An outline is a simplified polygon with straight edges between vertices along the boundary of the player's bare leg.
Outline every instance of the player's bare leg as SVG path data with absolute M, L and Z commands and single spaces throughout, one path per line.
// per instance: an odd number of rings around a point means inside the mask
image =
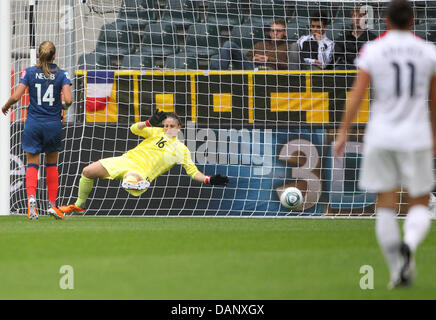
M 73 204 L 66 206 L 62 206 L 58 208 L 64 213 L 71 213 L 75 212 L 79 213 L 85 211 L 85 204 L 88 197 L 93 187 L 94 179 L 99 178 L 105 178 L 109 177 L 109 173 L 107 171 L 99 161 L 95 161 L 97 162 L 92 163 L 83 169 L 81 179 L 80 177 L 79 186 L 78 197 L 77 201 Z
M 104 178 L 110 177 L 108 172 L 99 161 L 97 161 L 90 164 L 84 168 L 82 172 L 82 176 L 84 176 L 89 179 Z

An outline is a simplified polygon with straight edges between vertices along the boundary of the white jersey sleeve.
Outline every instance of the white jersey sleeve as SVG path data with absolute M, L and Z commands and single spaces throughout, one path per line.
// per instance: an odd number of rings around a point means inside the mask
M 436 76 L 436 46 L 432 43 L 428 43 L 429 49 L 429 58 L 432 62 L 432 68 L 433 66 L 432 72 L 433 76 Z
M 367 42 L 361 49 L 356 59 L 356 65 L 358 68 L 363 70 L 369 73 L 371 73 L 371 68 L 372 64 L 371 59 L 371 42 Z

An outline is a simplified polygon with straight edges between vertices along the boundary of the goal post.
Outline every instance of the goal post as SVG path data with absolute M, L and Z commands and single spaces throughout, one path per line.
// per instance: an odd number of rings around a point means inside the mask
M 358 41 L 346 42 L 344 37 L 358 24 L 369 38 L 378 36 L 386 30 L 383 15 L 388 1 L 314 1 L 252 0 L 49 0 L 27 1 L 11 0 L 11 15 L 13 20 L 12 51 L 16 53 L 10 64 L 13 86 L 17 85 L 21 71 L 33 63 L 32 55 L 20 54 L 30 52 L 29 31 L 34 30 L 34 46 L 45 40 L 53 41 L 57 49 L 56 62 L 71 75 L 74 103 L 64 115 L 63 150 L 59 155 L 59 205 L 72 203 L 76 200 L 81 172 L 86 165 L 102 158 L 120 156 L 143 140 L 128 130 L 134 122 L 147 120 L 156 109 L 181 115 L 184 126 L 179 138 L 189 149 L 198 168 L 207 175 L 220 174 L 229 176 L 231 182 L 225 187 L 209 186 L 192 181 L 181 166 L 176 166 L 153 182 L 148 191 L 139 197 L 133 197 L 122 189 L 119 181 L 96 180 L 88 201 L 86 215 L 142 216 L 147 215 L 172 216 L 182 215 L 205 216 L 313 216 L 352 217 L 373 216 L 375 211 L 375 195 L 359 189 L 357 183 L 362 152 L 362 138 L 370 113 L 372 91 L 368 91 L 346 148 L 345 158 L 339 159 L 332 155 L 332 144 L 357 72 L 349 49 L 356 54 Z M 285 21 L 286 65 L 283 69 L 271 64 L 230 61 L 222 71 L 213 67 L 227 59 L 224 48 L 237 47 L 245 58 L 252 47 L 271 36 L 271 25 L 278 20 Z M 28 97 L 24 96 L 14 109 L 11 119 L 10 151 L 14 170 L 10 195 L 12 212 L 24 213 L 26 206 L 24 183 L 25 159 L 19 142 L 24 125 Z M 317 67 L 318 54 L 311 44 L 300 40 L 311 33 L 311 16 L 322 12 L 327 16 L 325 36 L 334 43 L 334 47 L 325 46 L 332 55 L 321 69 Z M 427 41 L 436 42 L 436 1 L 412 1 L 416 19 L 413 32 Z M 299 210 L 290 211 L 281 206 L 279 200 L 281 192 L 286 186 L 296 186 L 303 192 L 304 204 Z M 41 165 L 37 196 L 39 205 L 46 207 L 45 166 Z M 398 213 L 402 214 L 407 203 L 407 195 L 401 188 L 398 192 Z M 33 7 L 34 24 L 29 26 L 30 3 Z M 335 51 L 338 47 L 344 47 L 343 52 Z
M 9 1 L 0 1 L 0 21 L 2 21 L 2 27 L 0 30 L 0 42 L 2 45 L 2 50 L 0 50 L 0 100 L 2 104 L 6 102 L 9 97 L 11 85 L 10 76 L 11 47 L 10 18 L 10 5 Z M 10 155 L 11 151 L 10 146 L 10 122 L 9 117 L 0 114 L 0 139 L 2 140 L 0 154 L 0 161 L 1 165 L 0 174 L 0 215 L 10 215 L 10 185 L 11 181 L 10 172 Z

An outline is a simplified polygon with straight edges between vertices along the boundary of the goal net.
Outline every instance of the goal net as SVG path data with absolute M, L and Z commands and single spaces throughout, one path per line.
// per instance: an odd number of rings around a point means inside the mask
M 82 168 L 102 158 L 120 156 L 143 140 L 128 130 L 133 123 L 147 120 L 155 110 L 178 113 L 185 125 L 178 138 L 187 145 L 198 168 L 207 175 L 221 174 L 229 177 L 230 182 L 226 187 L 206 185 L 192 180 L 178 164 L 154 181 L 148 191 L 139 197 L 133 197 L 122 188 L 119 180 L 96 179 L 87 203 L 86 215 L 298 216 L 373 216 L 376 196 L 357 186 L 362 150 L 362 137 L 370 114 L 371 89 L 367 94 L 342 158 L 332 157 L 332 143 L 356 74 L 354 60 L 360 47 L 386 31 L 383 16 L 387 3 L 383 1 L 367 1 L 191 0 L 11 0 L 12 41 L 11 90 L 15 88 L 24 69 L 36 62 L 36 50 L 42 41 L 51 40 L 57 47 L 56 62 L 72 76 L 74 103 L 64 115 L 63 150 L 59 156 L 59 184 L 58 205 L 75 203 Z M 27 163 L 20 144 L 29 100 L 26 94 L 15 107 L 11 115 L 11 212 L 26 213 L 25 171 Z M 415 18 L 414 33 L 428 41 L 436 41 L 436 1 L 414 1 Z M 279 197 L 283 189 L 294 185 L 302 191 L 305 201 L 300 209 L 290 211 L 280 205 Z M 39 171 L 37 198 L 41 210 L 47 207 L 44 156 Z M 398 213 L 402 214 L 407 203 L 407 194 L 398 189 Z M 322 35 L 322 46 L 314 39 L 316 31 Z

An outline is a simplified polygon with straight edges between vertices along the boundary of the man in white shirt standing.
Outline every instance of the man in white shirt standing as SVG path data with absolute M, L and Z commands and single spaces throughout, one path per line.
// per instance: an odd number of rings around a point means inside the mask
M 353 87 L 353 92 L 346 105 L 344 117 L 335 142 L 335 155 L 340 156 L 343 152 L 347 138 L 347 132 L 356 116 L 363 97 L 370 83 L 374 91 L 374 100 L 371 106 L 371 115 L 365 131 L 363 160 L 359 182 L 362 189 L 377 193 L 375 229 L 377 240 L 387 261 L 390 272 L 389 288 L 410 285 L 413 281 L 415 265 L 414 256 L 418 246 L 424 239 L 430 228 L 431 221 L 428 207 L 429 195 L 433 188 L 433 168 L 434 140 L 436 136 L 436 47 L 416 37 L 410 30 L 413 20 L 413 10 L 408 0 L 392 0 L 388 7 L 386 20 L 389 30 L 385 36 L 364 45 L 357 59 L 358 74 Z M 396 217 L 395 190 L 401 186 L 408 191 L 408 214 L 403 225 L 404 235 L 402 240 L 399 226 Z
M 300 62 L 303 63 L 303 62 L 309 66 L 315 66 L 322 70 L 327 68 L 332 63 L 334 52 L 334 42 L 326 37 L 325 31 L 328 29 L 328 16 L 324 11 L 316 10 L 311 12 L 310 17 L 310 28 L 311 34 L 309 35 L 303 36 L 297 41 L 300 49 Z M 304 70 L 304 65 L 300 67 Z

